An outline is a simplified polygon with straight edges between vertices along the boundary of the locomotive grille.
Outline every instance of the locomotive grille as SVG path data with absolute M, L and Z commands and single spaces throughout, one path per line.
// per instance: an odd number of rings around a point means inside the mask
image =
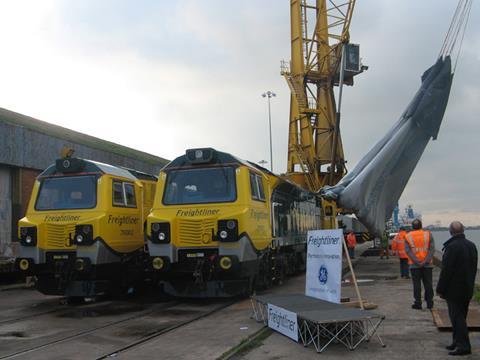
M 46 224 L 46 240 L 47 248 L 67 248 L 71 247 L 67 244 L 71 243 L 69 242 L 70 233 L 73 238 L 75 231 L 75 224 L 64 225 L 50 224 Z
M 181 244 L 190 245 L 202 245 L 206 244 L 205 239 L 212 240 L 212 235 L 214 232 L 216 221 L 215 219 L 205 219 L 199 220 L 181 219 L 178 224 L 179 234 L 179 239 Z

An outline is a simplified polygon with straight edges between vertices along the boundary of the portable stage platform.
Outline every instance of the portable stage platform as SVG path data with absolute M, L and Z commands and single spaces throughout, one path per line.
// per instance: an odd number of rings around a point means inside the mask
M 328 302 L 301 294 L 290 294 L 288 295 L 272 295 L 252 296 L 251 301 L 255 320 L 268 326 L 268 305 L 270 304 L 296 314 L 297 318 L 299 340 L 306 346 L 313 344 L 317 352 L 321 353 L 332 343 L 340 343 L 350 350 L 356 349 L 362 342 L 368 341 L 375 335 L 383 347 L 386 347 L 377 331 L 386 316 L 369 311 L 351 308 L 344 305 Z

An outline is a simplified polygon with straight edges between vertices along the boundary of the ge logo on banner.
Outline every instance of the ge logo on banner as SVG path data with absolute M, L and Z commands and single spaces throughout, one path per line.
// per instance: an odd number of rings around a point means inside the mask
M 328 279 L 328 272 L 327 268 L 323 265 L 322 265 L 319 270 L 318 277 L 319 282 L 323 285 L 324 285 L 327 283 Z

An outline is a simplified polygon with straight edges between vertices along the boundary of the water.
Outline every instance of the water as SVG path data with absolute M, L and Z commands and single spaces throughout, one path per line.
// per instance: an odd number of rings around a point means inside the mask
M 432 231 L 432 234 L 434 238 L 436 247 L 439 251 L 443 247 L 443 243 L 448 240 L 451 236 L 449 232 L 447 231 Z M 467 239 L 475 243 L 478 249 L 480 250 L 480 230 L 466 230 L 465 233 Z
M 448 240 L 451 236 L 448 231 L 432 231 L 432 234 L 434 238 L 436 247 L 437 250 L 441 251 L 443 247 L 443 243 Z M 480 230 L 466 230 L 465 233 L 467 239 L 473 242 L 474 242 L 477 247 L 477 250 L 480 251 Z M 478 267 L 480 268 L 480 262 Z

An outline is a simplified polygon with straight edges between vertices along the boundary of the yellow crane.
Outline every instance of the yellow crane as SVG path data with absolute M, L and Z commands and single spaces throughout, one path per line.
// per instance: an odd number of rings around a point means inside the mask
M 341 94 L 343 85 L 353 85 L 353 77 L 367 68 L 360 63 L 359 46 L 349 43 L 349 29 L 356 0 L 310 0 L 291 0 L 291 63 L 282 62 L 281 73 L 286 79 L 291 92 L 287 177 L 309 190 L 316 192 L 323 186 L 336 184 L 346 174 L 345 161 L 339 127 L 340 117 Z M 334 86 L 339 86 L 338 107 L 335 99 Z

